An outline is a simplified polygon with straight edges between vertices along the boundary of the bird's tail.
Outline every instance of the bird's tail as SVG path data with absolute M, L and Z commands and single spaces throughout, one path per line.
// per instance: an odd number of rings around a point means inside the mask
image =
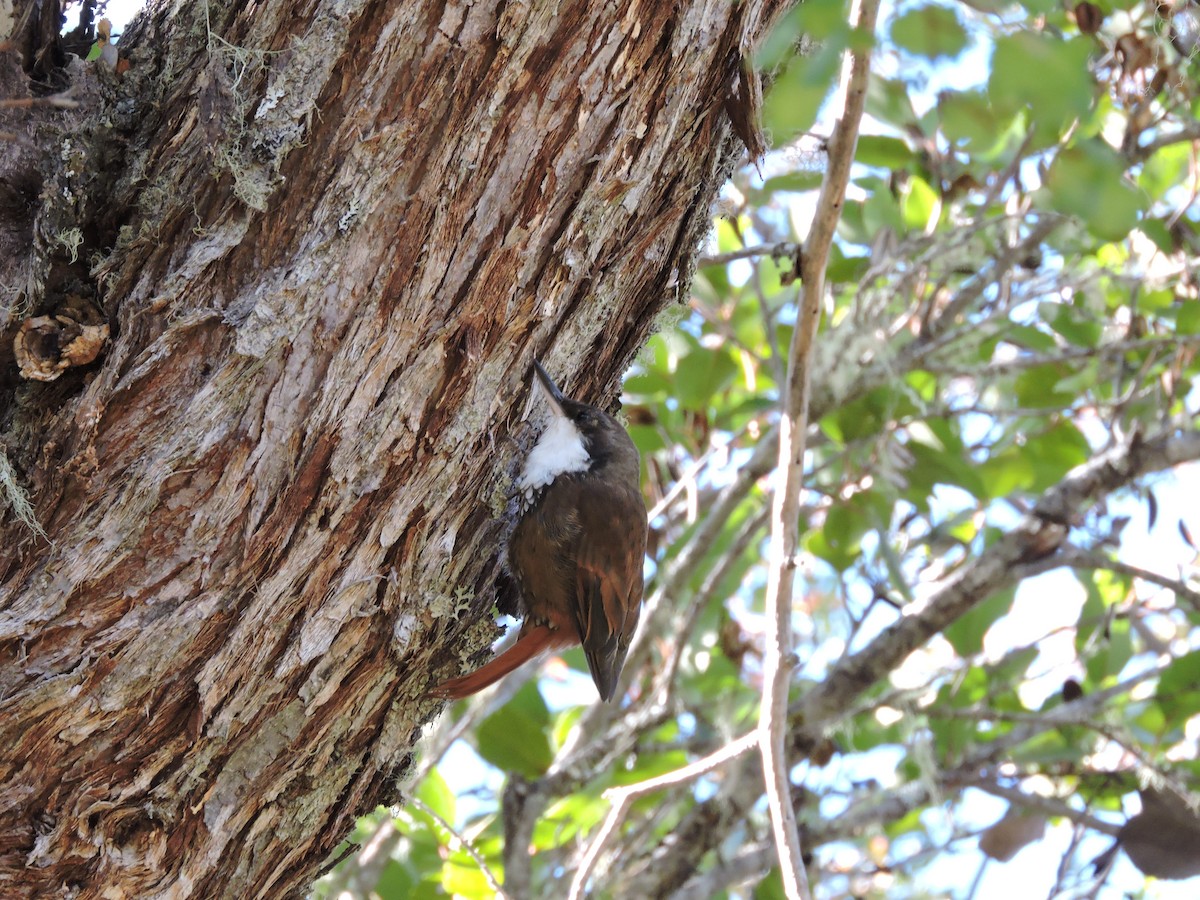
M 445 681 L 429 691 L 430 696 L 446 699 L 459 699 L 473 694 L 493 684 L 547 648 L 562 645 L 564 636 L 560 630 L 544 625 L 538 625 L 528 628 L 523 627 L 518 639 L 511 647 L 472 673 Z

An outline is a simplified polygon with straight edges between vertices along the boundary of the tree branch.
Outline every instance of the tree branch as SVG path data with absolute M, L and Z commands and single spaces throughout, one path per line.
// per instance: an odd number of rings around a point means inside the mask
M 579 900 L 583 895 L 583 890 L 607 839 L 615 830 L 631 804 L 637 797 L 689 781 L 713 770 L 726 762 L 739 756 L 755 746 L 758 739 L 753 731 L 731 742 L 719 750 L 678 770 L 630 785 L 608 789 L 603 796 L 613 804 L 602 826 L 591 843 L 578 868 L 569 893 L 569 900 Z
M 898 665 L 907 655 L 989 596 L 1014 582 L 1021 565 L 1050 557 L 1064 545 L 1071 525 L 1082 511 L 1102 497 L 1131 483 L 1137 477 L 1200 458 L 1200 432 L 1171 433 L 1143 440 L 1136 435 L 1127 442 L 1070 471 L 1059 484 L 1045 491 L 1033 510 L 1016 528 L 996 541 L 974 560 L 962 566 L 930 597 L 884 631 L 862 650 L 837 662 L 823 681 L 791 709 L 795 720 L 801 722 L 808 741 L 815 741 L 827 727 L 844 717 L 857 698 Z
M 1015 805 L 1040 812 L 1050 817 L 1065 818 L 1088 829 L 1115 837 L 1121 826 L 1111 823 L 1090 814 L 1083 810 L 1077 810 L 1061 799 L 1026 792 L 1019 789 L 1005 786 L 989 779 L 976 782 L 975 787 L 1006 800 Z
M 493 872 L 471 842 L 435 811 L 414 795 L 407 797 L 407 802 L 419 810 L 432 818 L 454 837 L 479 868 L 497 900 L 508 900 L 508 896 L 501 887 Z
M 843 65 L 844 110 L 830 138 L 828 165 L 811 226 L 798 260 L 802 289 L 798 318 L 793 334 L 780 420 L 778 466 L 782 479 L 774 493 L 766 602 L 766 630 L 763 669 L 764 682 L 758 730 L 768 802 L 786 896 L 806 898 L 810 895 L 791 795 L 786 746 L 788 692 L 793 665 L 792 602 L 799 534 L 799 512 L 808 416 L 813 351 L 825 289 L 825 270 L 835 229 L 841 215 L 865 101 L 878 0 L 854 0 L 850 19 L 867 47 L 847 50 Z
M 800 248 L 796 243 L 784 241 L 773 244 L 765 244 L 742 248 L 713 256 L 701 256 L 696 263 L 698 268 L 719 265 L 725 265 L 738 260 L 766 256 L 776 259 L 794 259 Z
M 1128 154 L 1129 158 L 1136 163 L 1144 161 L 1161 149 L 1177 143 L 1194 141 L 1200 139 L 1200 120 L 1184 124 L 1180 129 L 1165 133 L 1161 133 L 1145 145 L 1136 148 Z
M 1180 598 L 1186 600 L 1196 612 L 1200 612 L 1200 592 L 1186 584 L 1182 579 L 1174 579 L 1146 569 L 1106 557 L 1100 552 L 1073 548 L 1062 554 L 1061 565 L 1079 569 L 1106 570 L 1157 585 L 1176 594 Z

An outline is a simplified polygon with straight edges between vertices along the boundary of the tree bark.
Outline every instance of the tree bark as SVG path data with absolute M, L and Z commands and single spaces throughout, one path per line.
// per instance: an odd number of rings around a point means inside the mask
M 507 493 L 530 429 L 523 427 L 530 359 L 538 355 L 570 393 L 604 404 L 662 308 L 682 298 L 712 201 L 738 149 L 725 110 L 735 100 L 741 57 L 781 4 L 710 2 L 636 5 L 536 0 L 528 4 L 266 0 L 256 3 L 157 3 L 119 41 L 132 66 L 124 75 L 76 60 L 65 72 L 80 109 L 35 106 L 1 112 L 13 149 L 0 169 L 0 240 L 22 250 L 0 262 L 9 302 L 0 320 L 0 447 L 7 464 L 0 530 L 0 896 L 282 896 L 302 893 L 360 813 L 397 799 L 421 726 L 442 709 L 424 691 L 486 651 Z M 100 358 L 44 383 L 19 379 L 10 349 L 22 320 L 92 304 L 112 335 Z M 0 54 L 3 89 L 18 91 L 21 55 Z M 20 518 L 23 495 L 44 535 Z

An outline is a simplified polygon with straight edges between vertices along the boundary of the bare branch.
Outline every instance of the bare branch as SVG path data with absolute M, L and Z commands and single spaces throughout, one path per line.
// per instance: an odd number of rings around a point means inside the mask
M 0 99 L 0 109 L 15 108 L 51 107 L 61 109 L 77 109 L 80 105 L 79 101 L 73 98 L 69 92 L 63 92 L 43 97 L 29 97 L 6 99 Z
M 1062 555 L 1061 565 L 1074 568 L 1106 570 L 1155 584 L 1173 592 L 1179 597 L 1187 601 L 1196 611 L 1200 611 L 1200 592 L 1188 585 L 1181 579 L 1174 579 L 1140 567 L 1109 558 L 1098 552 L 1072 549 Z
M 1101 819 L 1083 810 L 1076 809 L 1061 799 L 1026 792 L 1016 788 L 1004 786 L 993 780 L 982 779 L 973 786 L 1006 800 L 1015 805 L 1040 812 L 1048 816 L 1067 819 L 1096 832 L 1116 836 L 1120 826 Z
M 786 259 L 794 259 L 800 246 L 792 242 L 780 242 L 773 244 L 764 244 L 747 247 L 712 256 L 701 256 L 696 263 L 698 268 L 717 265 L 725 265 L 738 260 L 767 256 L 777 260 Z
M 996 591 L 1013 583 L 1023 565 L 1052 557 L 1065 543 L 1070 526 L 1089 505 L 1141 476 L 1200 458 L 1200 432 L 1172 433 L 1141 440 L 1138 436 L 1070 471 L 1059 484 L 1045 491 L 1033 510 L 1017 527 L 991 545 L 978 557 L 955 571 L 931 597 L 884 631 L 860 651 L 835 663 L 827 678 L 792 708 L 794 720 L 803 722 L 809 740 L 815 740 L 823 730 L 844 717 L 856 699 L 900 663 L 911 652 Z
M 1136 148 L 1127 155 L 1135 162 L 1144 161 L 1161 149 L 1179 143 L 1197 141 L 1200 137 L 1200 121 L 1191 121 L 1183 124 L 1179 129 L 1160 134 L 1145 145 Z
M 484 876 L 495 897 L 499 900 L 507 900 L 508 896 L 501 887 L 493 872 L 471 842 L 435 811 L 415 796 L 408 796 L 407 802 L 432 818 L 453 836 L 477 865 Z
M 786 746 L 788 692 L 793 665 L 792 600 L 799 535 L 799 513 L 808 417 L 813 351 L 825 289 L 825 272 L 833 236 L 841 214 L 865 102 L 870 63 L 870 49 L 847 50 L 843 65 L 844 110 L 829 142 L 828 165 L 810 229 L 799 258 L 802 287 L 799 312 L 792 339 L 780 420 L 778 465 L 782 478 L 773 498 L 766 610 L 766 629 L 763 671 L 764 682 L 758 730 L 768 801 L 785 892 L 790 897 L 808 898 L 810 894 L 791 795 Z M 879 0 L 854 0 L 850 18 L 860 36 L 873 37 Z
M 578 868 L 569 893 L 570 900 L 579 900 L 605 843 L 618 826 L 632 802 L 638 797 L 668 787 L 684 783 L 711 771 L 728 761 L 737 757 L 754 747 L 758 740 L 756 733 L 751 732 L 731 742 L 719 750 L 678 770 L 637 783 L 607 790 L 603 796 L 613 804 L 602 826 L 594 838 Z

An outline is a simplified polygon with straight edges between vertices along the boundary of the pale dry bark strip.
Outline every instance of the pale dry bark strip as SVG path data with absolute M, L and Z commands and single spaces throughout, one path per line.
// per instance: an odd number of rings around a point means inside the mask
M 846 50 L 842 79 L 845 106 L 829 142 L 827 168 L 810 230 L 801 250 L 799 264 L 802 288 L 798 318 L 790 349 L 787 379 L 781 399 L 778 464 L 780 480 L 773 495 L 767 593 L 763 688 L 758 731 L 768 802 L 785 892 L 789 897 L 806 898 L 810 896 L 792 799 L 786 747 L 788 691 L 793 666 L 792 601 L 799 536 L 799 517 L 813 352 L 825 288 L 825 270 L 833 237 L 841 213 L 865 101 L 878 0 L 856 0 L 851 9 L 851 22 L 864 38 L 871 37 L 866 49 Z

